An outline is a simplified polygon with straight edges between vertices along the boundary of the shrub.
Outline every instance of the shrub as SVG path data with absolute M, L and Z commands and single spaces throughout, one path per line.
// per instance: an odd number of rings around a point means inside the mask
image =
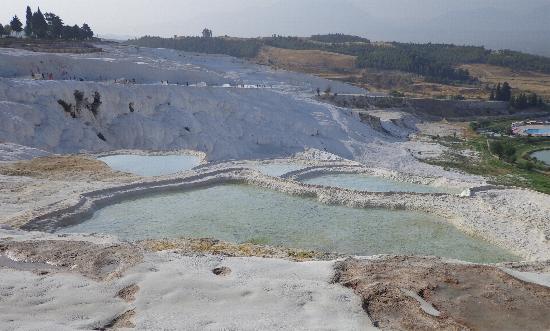
M 392 90 L 390 93 L 390 96 L 398 98 L 402 98 L 405 97 L 405 94 L 402 92 L 396 90 Z
M 494 141 L 490 143 L 490 150 L 495 154 L 500 157 L 504 152 L 504 148 L 503 144 L 499 141 Z
M 66 113 L 70 114 L 72 118 L 76 118 L 76 115 L 73 109 L 73 108 L 72 104 L 70 104 L 61 99 L 60 99 L 57 101 L 59 105 L 61 105 L 63 109 Z
M 94 117 L 97 116 L 100 105 L 102 104 L 101 100 L 101 96 L 98 91 L 94 92 L 93 101 L 89 108 L 92 113 L 93 113 Z
M 76 90 L 74 92 L 74 97 L 76 102 L 79 103 L 83 102 L 84 98 L 84 93 L 82 91 Z
M 527 162 L 523 162 L 519 163 L 519 167 L 522 169 L 529 171 L 531 171 L 535 168 L 535 164 L 529 161 L 525 161 Z

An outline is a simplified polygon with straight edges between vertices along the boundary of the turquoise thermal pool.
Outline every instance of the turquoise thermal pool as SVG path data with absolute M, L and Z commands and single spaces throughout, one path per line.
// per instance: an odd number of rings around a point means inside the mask
M 126 201 L 103 208 L 95 212 L 91 218 L 77 225 L 61 229 L 60 232 L 92 233 L 103 233 L 115 235 L 126 240 L 156 239 L 181 237 L 190 238 L 214 238 L 235 243 L 249 242 L 268 245 L 355 255 L 395 254 L 434 255 L 474 262 L 488 262 L 511 261 L 519 259 L 506 251 L 482 240 L 466 235 L 439 217 L 418 212 L 377 209 L 358 209 L 341 206 L 324 205 L 312 199 L 296 197 L 273 191 L 242 185 L 223 185 L 214 187 L 174 193 L 157 194 Z
M 104 162 L 113 169 L 119 171 L 131 173 L 142 176 L 157 176 L 173 174 L 178 172 L 192 169 L 200 164 L 199 158 L 195 156 L 185 155 L 170 155 L 154 156 L 132 155 L 113 155 L 111 156 L 102 157 L 98 159 Z
M 403 182 L 393 180 L 380 177 L 371 176 L 360 174 L 328 174 L 304 180 L 304 183 L 318 185 L 336 187 L 360 191 L 379 192 L 407 192 L 430 193 L 443 193 L 460 194 L 463 189 L 455 188 L 439 187 Z

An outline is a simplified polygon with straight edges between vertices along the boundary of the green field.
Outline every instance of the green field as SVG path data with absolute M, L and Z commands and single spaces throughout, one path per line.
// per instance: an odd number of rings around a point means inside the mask
M 520 138 L 503 137 L 491 138 L 476 134 L 472 134 L 467 138 L 462 139 L 456 138 L 437 138 L 438 142 L 449 148 L 450 152 L 440 159 L 427 161 L 428 163 L 441 166 L 448 169 L 457 169 L 472 174 L 488 177 L 491 184 L 513 186 L 528 188 L 545 193 L 550 194 L 550 167 L 541 162 L 530 158 L 530 154 L 536 151 L 550 148 L 550 138 L 534 138 L 530 137 Z M 468 150 L 476 152 L 478 156 L 474 158 L 462 155 Z M 505 128 L 504 123 L 491 123 L 492 128 Z

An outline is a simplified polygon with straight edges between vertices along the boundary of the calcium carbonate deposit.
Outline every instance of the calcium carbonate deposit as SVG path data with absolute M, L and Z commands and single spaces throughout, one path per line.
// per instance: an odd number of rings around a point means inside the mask
M 96 54 L 48 54 L 0 48 L 0 330 L 136 329 L 233 330 L 376 330 L 379 321 L 392 317 L 394 325 L 421 325 L 423 329 L 455 328 L 460 322 L 495 313 L 498 325 L 517 325 L 514 312 L 522 316 L 521 325 L 538 327 L 546 321 L 550 295 L 547 285 L 550 253 L 550 205 L 548 195 L 528 190 L 488 185 L 488 179 L 430 165 L 419 159 L 444 155 L 449 149 L 431 141 L 407 139 L 422 121 L 414 115 L 373 109 L 369 114 L 380 117 L 381 124 L 363 122 L 355 110 L 328 104 L 316 97 L 316 89 L 360 96 L 369 92 L 352 86 L 307 75 L 272 69 L 228 56 L 198 54 L 109 43 Z M 45 80 L 33 80 L 36 73 L 47 73 Z

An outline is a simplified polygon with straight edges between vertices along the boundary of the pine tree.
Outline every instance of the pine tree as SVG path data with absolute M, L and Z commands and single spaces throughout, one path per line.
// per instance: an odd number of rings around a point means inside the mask
M 502 100 L 500 101 L 510 101 L 512 95 L 512 91 L 511 87 L 508 82 L 504 82 L 504 83 L 502 86 L 501 94 Z
M 534 93 L 529 96 L 529 100 L 528 102 L 529 106 L 534 107 L 536 107 L 538 104 L 538 99 L 539 99 L 536 93 Z
M 5 31 L 3 26 L 0 22 L 0 37 L 4 37 L 3 36 L 5 33 Z
M 38 8 L 37 12 L 34 13 L 32 17 L 32 30 L 34 34 L 37 38 L 44 38 L 47 36 L 48 30 L 48 25 L 46 21 L 44 16 L 40 10 L 40 8 Z
M 84 39 L 89 40 L 93 38 L 94 34 L 92 30 L 91 29 L 88 24 L 84 23 L 81 29 L 83 33 Z
M 527 95 L 524 93 L 520 93 L 519 95 L 514 98 L 511 98 L 511 105 L 515 108 L 521 110 L 525 109 L 529 107 L 529 101 Z
M 24 29 L 26 37 L 31 37 L 33 32 L 32 31 L 32 17 L 33 15 L 30 6 L 27 6 L 26 11 L 26 24 Z
M 74 38 L 73 31 L 72 27 L 68 26 L 69 25 L 64 25 L 62 29 L 61 38 L 64 39 L 68 40 Z
M 81 29 L 78 25 L 75 24 L 72 28 L 73 34 L 73 38 L 76 40 L 80 40 L 84 39 L 84 37 L 83 33 Z
M 18 34 L 23 30 L 22 28 L 23 26 L 17 15 L 15 15 L 10 23 L 10 26 L 12 30 Z
M 502 101 L 502 96 L 501 85 L 502 84 L 498 83 L 496 89 L 495 96 L 495 100 Z
M 56 39 L 61 38 L 62 31 L 63 27 L 63 23 L 62 19 L 58 16 L 52 13 L 47 13 L 44 15 L 48 25 L 48 29 L 47 34 L 50 38 Z
M 12 31 L 10 24 L 6 24 L 5 26 L 4 24 L 4 33 L 6 36 L 10 36 Z
M 202 33 L 203 38 L 211 38 L 213 35 L 212 30 L 211 30 L 207 28 L 205 28 Z

